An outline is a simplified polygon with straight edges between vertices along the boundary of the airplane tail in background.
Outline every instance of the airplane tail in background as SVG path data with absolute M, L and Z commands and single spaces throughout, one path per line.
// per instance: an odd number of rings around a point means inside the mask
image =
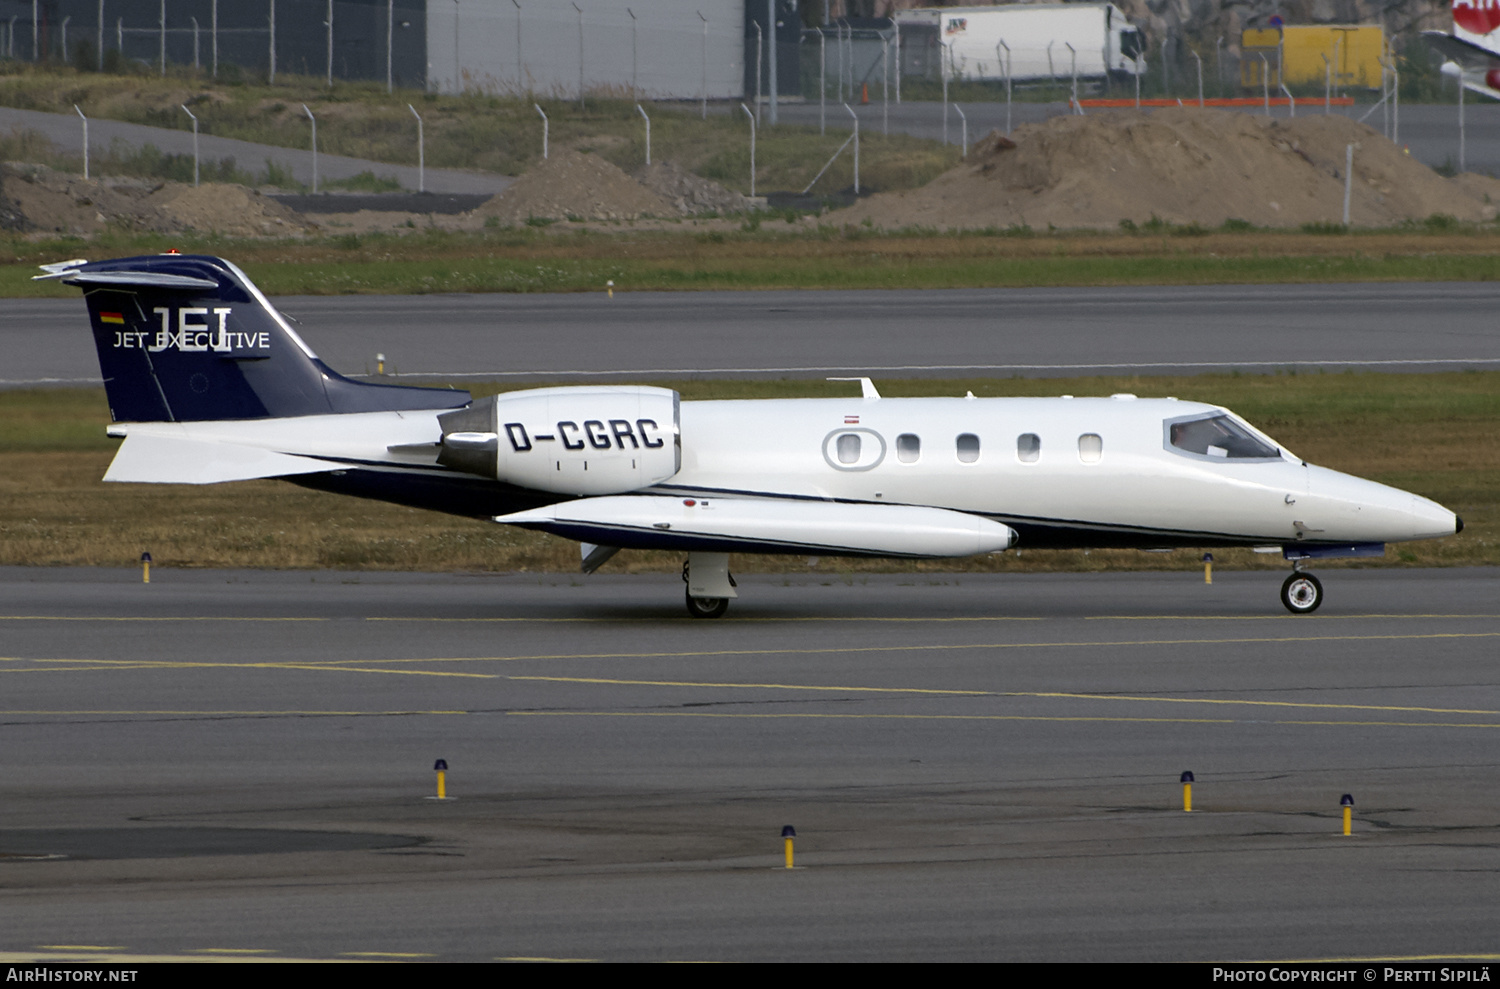
M 1453 0 L 1451 7 L 1453 19 L 1453 32 L 1425 31 L 1423 36 L 1442 57 L 1458 66 L 1458 74 L 1465 88 L 1500 100 L 1500 0 Z
M 113 420 L 119 422 L 181 422 L 463 407 L 469 401 L 468 392 L 362 383 L 342 377 L 321 361 L 239 267 L 216 257 L 172 254 L 93 262 L 71 261 L 43 266 L 44 278 L 78 286 L 84 291 Z

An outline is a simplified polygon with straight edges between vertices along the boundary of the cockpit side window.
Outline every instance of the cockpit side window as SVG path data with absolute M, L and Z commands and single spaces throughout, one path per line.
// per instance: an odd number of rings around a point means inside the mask
M 1166 448 L 1173 452 L 1211 459 L 1252 460 L 1281 459 L 1281 450 L 1264 442 L 1227 414 L 1218 413 L 1191 418 L 1167 420 L 1164 424 Z

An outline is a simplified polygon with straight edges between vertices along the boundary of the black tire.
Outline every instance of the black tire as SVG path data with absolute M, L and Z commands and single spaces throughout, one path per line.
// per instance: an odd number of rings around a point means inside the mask
M 1283 605 L 1293 614 L 1308 614 L 1318 609 L 1323 601 L 1323 591 L 1320 581 L 1311 573 L 1295 572 L 1283 583 L 1280 594 Z
M 711 619 L 721 617 L 727 610 L 729 603 L 729 598 L 695 597 L 689 593 L 686 597 L 686 604 L 688 612 L 693 618 L 704 619 Z

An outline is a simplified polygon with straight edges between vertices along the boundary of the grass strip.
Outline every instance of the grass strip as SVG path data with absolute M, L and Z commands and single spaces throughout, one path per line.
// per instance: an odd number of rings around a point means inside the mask
M 890 289 L 1428 281 L 1486 281 L 1500 278 L 1500 230 L 1429 231 L 1424 228 L 1356 234 L 1311 234 L 1268 231 L 1224 232 L 1194 236 L 1089 233 L 1040 235 L 1001 231 L 961 235 L 914 231 L 893 235 L 870 230 L 775 220 L 757 224 L 691 220 L 652 230 L 557 224 L 565 230 L 505 229 L 479 232 L 421 231 L 408 235 L 342 236 L 296 242 L 236 242 L 212 238 L 115 234 L 90 244 L 77 238 L 52 241 L 0 240 L 0 298 L 70 297 L 77 291 L 53 282 L 34 282 L 35 265 L 78 256 L 101 258 L 159 252 L 168 248 L 232 257 L 271 295 L 598 291 L 611 279 L 617 290 Z

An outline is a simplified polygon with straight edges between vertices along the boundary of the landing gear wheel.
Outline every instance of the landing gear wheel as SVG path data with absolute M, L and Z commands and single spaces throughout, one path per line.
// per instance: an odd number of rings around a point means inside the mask
M 1280 594 L 1282 602 L 1287 609 L 1294 614 L 1307 614 L 1317 610 L 1323 600 L 1323 589 L 1318 579 L 1310 573 L 1295 572 L 1283 583 Z
M 721 617 L 727 610 L 729 603 L 729 598 L 695 597 L 688 593 L 686 597 L 686 604 L 688 612 L 693 618 L 708 619 Z

